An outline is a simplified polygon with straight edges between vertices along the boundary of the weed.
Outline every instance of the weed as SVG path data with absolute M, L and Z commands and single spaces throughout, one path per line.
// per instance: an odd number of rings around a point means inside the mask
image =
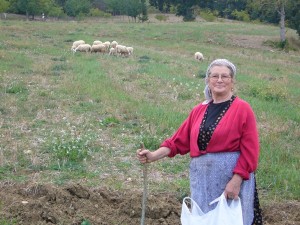
M 116 125 L 120 123 L 120 122 L 117 118 L 113 117 L 108 117 L 100 121 L 100 125 L 107 127 L 115 126 Z
M 13 83 L 9 85 L 6 89 L 6 93 L 13 94 L 23 93 L 27 92 L 27 89 L 24 83 L 22 82 L 13 82 Z
M 93 152 L 92 142 L 95 138 L 95 135 L 89 133 L 89 132 L 85 133 L 81 133 L 81 132 L 77 130 L 76 126 L 71 126 L 70 123 L 66 130 L 62 130 L 58 136 L 53 136 L 52 139 L 48 145 L 48 152 L 51 153 L 52 162 L 57 162 L 58 168 L 73 168 L 80 167 L 80 163 L 87 161 L 91 156 Z
M 274 101 L 279 102 L 277 101 L 285 100 L 287 97 L 287 91 L 282 87 L 280 87 L 272 85 L 267 86 L 265 85 L 262 85 L 258 86 L 251 86 L 248 91 L 250 96 L 256 97 L 262 99 L 266 101 Z

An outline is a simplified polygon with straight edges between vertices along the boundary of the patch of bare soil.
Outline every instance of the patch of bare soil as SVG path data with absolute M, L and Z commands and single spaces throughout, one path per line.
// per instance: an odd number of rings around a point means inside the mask
M 132 191 L 122 192 L 113 191 L 103 188 L 87 188 L 79 184 L 73 184 L 63 187 L 57 187 L 50 185 L 35 184 L 27 185 L 7 184 L 0 185 L 0 221 L 4 221 L 8 222 L 17 219 L 17 223 L 10 222 L 13 224 L 28 225 L 61 224 L 74 225 L 89 224 L 84 222 L 95 225 L 137 225 L 141 223 L 141 211 L 142 193 L 137 193 Z M 149 194 L 147 203 L 145 224 L 152 225 L 180 225 L 180 220 L 181 202 L 174 195 L 166 193 L 159 193 L 153 195 Z M 300 225 L 300 202 L 287 202 L 279 204 L 272 204 L 262 209 L 266 225 Z
M 261 49 L 273 51 L 272 47 L 265 45 L 264 43 L 268 40 L 267 37 L 263 36 L 258 36 L 250 35 L 252 36 L 243 35 L 245 36 L 239 35 L 238 36 L 230 35 L 229 38 L 232 44 L 235 46 L 246 48 Z

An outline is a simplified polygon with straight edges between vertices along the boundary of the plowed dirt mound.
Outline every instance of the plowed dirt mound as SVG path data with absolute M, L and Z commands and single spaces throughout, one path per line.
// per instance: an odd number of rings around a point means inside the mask
M 74 184 L 64 187 L 55 187 L 51 185 L 32 184 L 30 185 L 20 185 L 9 183 L 0 185 L 0 217 L 2 221 L 11 222 L 11 224 L 30 225 L 58 224 L 77 225 L 85 224 L 102 225 L 136 225 L 140 224 L 142 193 L 136 193 L 131 191 L 123 192 L 114 191 L 103 188 L 87 188 L 79 184 Z M 146 214 L 146 224 L 153 225 L 159 224 L 168 225 L 180 225 L 180 218 L 181 202 L 173 195 L 166 193 L 160 193 L 153 195 L 148 195 Z M 267 225 L 300 225 L 300 206 L 299 202 L 288 202 L 280 204 L 271 204 L 270 206 L 263 208 L 263 213 Z

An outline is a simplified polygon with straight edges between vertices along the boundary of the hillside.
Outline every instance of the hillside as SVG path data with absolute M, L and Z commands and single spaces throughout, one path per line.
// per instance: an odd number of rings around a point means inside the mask
M 203 100 L 204 76 L 207 67 L 211 60 L 217 58 L 227 58 L 234 62 L 238 69 L 236 94 L 250 103 L 256 113 L 260 135 L 261 152 L 257 180 L 265 224 L 276 225 L 300 224 L 299 181 L 300 154 L 299 150 L 300 96 L 300 51 L 285 52 L 266 44 L 279 40 L 279 28 L 274 26 L 226 21 L 205 22 L 201 20 L 194 22 L 184 23 L 171 18 L 164 22 L 153 20 L 146 24 L 129 22 L 127 18 L 74 21 L 23 21 L 12 19 L 0 20 L 0 180 L 0 224 L 83 224 L 88 221 L 92 224 L 140 224 L 141 200 L 143 189 L 142 167 L 135 158 L 135 152 L 142 141 L 148 149 L 154 149 L 179 126 L 193 106 Z M 148 224 L 180 224 L 179 218 L 182 198 L 189 194 L 188 165 L 190 158 L 186 155 L 162 160 L 149 166 L 148 189 L 149 197 L 146 220 Z M 91 44 L 94 40 L 109 41 L 115 40 L 120 43 L 134 48 L 134 54 L 128 57 L 111 56 L 107 54 L 73 53 L 71 49 L 72 42 L 80 38 Z M 206 59 L 199 63 L 193 58 L 196 51 L 201 51 Z M 287 30 L 288 38 L 298 38 L 294 30 Z

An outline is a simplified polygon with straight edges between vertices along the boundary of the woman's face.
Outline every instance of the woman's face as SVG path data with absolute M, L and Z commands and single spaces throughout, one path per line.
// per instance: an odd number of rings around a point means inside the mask
M 228 95 L 232 94 L 232 92 L 234 84 L 233 79 L 231 76 L 231 72 L 229 68 L 225 66 L 213 66 L 210 70 L 210 74 L 208 77 L 208 84 L 212 94 L 214 98 L 214 96 L 223 97 L 221 96 L 228 97 Z

